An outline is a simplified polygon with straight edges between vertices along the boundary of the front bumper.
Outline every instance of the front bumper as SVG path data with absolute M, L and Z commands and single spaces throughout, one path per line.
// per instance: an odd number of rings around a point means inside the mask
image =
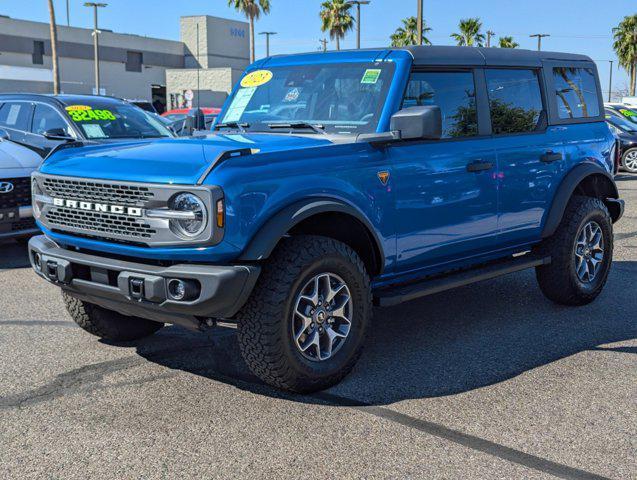
M 65 249 L 41 234 L 29 240 L 29 255 L 32 266 L 37 274 L 48 281 L 59 286 L 69 295 L 126 315 L 141 317 L 160 322 L 178 324 L 193 329 L 199 329 L 207 318 L 230 318 L 242 307 L 252 291 L 260 272 L 260 267 L 252 265 L 232 265 L 224 266 L 195 264 L 182 264 L 165 267 L 132 262 Z M 169 279 L 181 279 L 198 286 L 197 295 L 189 300 L 179 301 L 171 299 L 168 293 L 167 284 Z
M 0 210 L 0 239 L 15 238 L 23 237 L 35 234 L 40 231 L 37 227 L 33 218 L 33 211 L 31 206 L 22 206 L 11 209 Z

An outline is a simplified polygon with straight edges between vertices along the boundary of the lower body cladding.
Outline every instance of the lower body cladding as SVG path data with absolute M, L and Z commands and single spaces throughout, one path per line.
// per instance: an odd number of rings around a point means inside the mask
M 29 255 L 32 266 L 39 276 L 59 286 L 68 294 L 79 299 L 128 316 L 140 317 L 159 322 L 178 324 L 191 329 L 201 329 L 207 318 L 232 318 L 243 305 L 252 291 L 260 272 L 260 267 L 251 265 L 234 265 L 224 266 L 193 264 L 182 264 L 165 267 L 131 262 L 64 249 L 45 236 L 40 235 L 29 240 Z
M 37 227 L 33 218 L 33 211 L 31 206 L 22 206 L 10 209 L 0 209 L 0 239 L 16 238 L 23 237 L 35 234 L 41 231 Z

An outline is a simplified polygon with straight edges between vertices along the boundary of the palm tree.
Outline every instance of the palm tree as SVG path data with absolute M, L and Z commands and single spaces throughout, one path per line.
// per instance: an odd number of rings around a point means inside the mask
M 270 0 L 228 0 L 228 6 L 232 6 L 238 11 L 242 12 L 249 20 L 250 28 L 250 59 L 251 63 L 255 61 L 255 45 L 254 22 L 259 19 L 262 13 L 269 14 L 270 10 Z
M 412 16 L 402 20 L 403 26 L 398 28 L 390 38 L 392 47 L 403 47 L 413 45 L 418 45 L 417 18 Z M 425 35 L 426 33 L 431 31 L 432 29 L 426 26 L 423 20 L 423 30 L 422 43 L 426 45 L 431 45 L 431 43 Z
M 450 35 L 456 41 L 458 46 L 483 46 L 485 39 L 485 35 L 481 33 L 482 23 L 479 18 L 460 19 L 459 26 L 460 33 L 454 33 Z
M 53 0 L 48 0 L 49 13 L 50 17 L 50 26 L 51 48 L 52 59 L 53 81 L 53 93 L 57 95 L 60 93 L 60 82 L 58 62 L 57 47 L 57 27 L 55 17 L 55 12 L 53 2 Z
M 340 40 L 344 38 L 347 32 L 353 28 L 354 20 L 349 11 L 353 5 L 343 0 L 327 0 L 322 3 L 322 8 L 320 12 L 320 17 L 322 21 L 322 32 L 328 31 L 331 39 L 335 40 L 337 50 L 340 50 Z
M 637 14 L 625 17 L 616 28 L 613 28 L 614 40 L 613 47 L 619 60 L 620 65 L 629 72 L 630 80 L 629 95 L 634 96 L 636 92 L 637 74 Z
M 519 44 L 513 40 L 513 37 L 509 36 L 499 37 L 499 47 L 502 48 L 515 48 L 519 47 Z

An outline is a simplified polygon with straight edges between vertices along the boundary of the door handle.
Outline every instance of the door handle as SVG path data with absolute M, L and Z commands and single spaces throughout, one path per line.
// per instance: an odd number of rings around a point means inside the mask
M 545 163 L 551 163 L 557 161 L 559 161 L 563 159 L 563 154 L 559 152 L 548 151 L 540 157 L 541 161 Z
M 479 172 L 489 170 L 493 168 L 493 163 L 491 162 L 487 162 L 479 160 L 469 163 L 466 168 L 468 172 Z

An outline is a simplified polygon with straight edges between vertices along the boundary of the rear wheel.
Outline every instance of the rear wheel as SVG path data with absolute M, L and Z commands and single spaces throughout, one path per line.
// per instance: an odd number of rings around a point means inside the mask
M 613 247 L 613 234 L 612 223 L 608 210 L 601 200 L 594 198 L 574 196 L 569 202 L 560 225 L 554 235 L 545 241 L 541 248 L 542 252 L 551 256 L 551 263 L 536 268 L 536 275 L 540 288 L 546 297 L 558 304 L 571 305 L 582 305 L 592 302 L 600 293 L 606 282 L 612 261 Z
M 140 339 L 153 334 L 163 327 L 164 324 L 141 318 L 125 316 L 117 312 L 111 311 L 90 303 L 75 298 L 63 292 L 63 298 L 67 311 L 76 323 L 83 329 L 89 333 L 103 339 L 118 341 L 127 341 Z
M 623 169 L 630 173 L 637 173 L 637 148 L 631 148 L 625 152 L 622 158 L 622 165 Z
M 345 244 L 329 238 L 314 236 L 299 236 L 283 240 L 281 245 L 270 258 L 250 298 L 238 316 L 238 333 L 242 354 L 250 369 L 265 382 L 276 387 L 297 392 L 309 392 L 325 389 L 337 383 L 350 372 L 361 353 L 371 313 L 371 298 L 369 278 L 361 260 L 355 252 Z

